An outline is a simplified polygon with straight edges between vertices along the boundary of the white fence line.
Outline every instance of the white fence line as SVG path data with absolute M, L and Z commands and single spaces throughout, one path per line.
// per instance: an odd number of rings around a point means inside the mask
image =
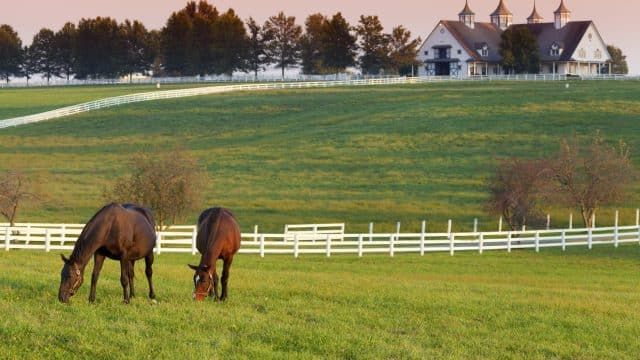
M 640 224 L 629 226 L 618 226 L 583 229 L 556 229 L 546 230 L 438 233 L 398 233 L 322 234 L 314 237 L 294 235 L 291 241 L 290 234 L 242 233 L 242 245 L 239 253 L 250 254 L 259 254 L 262 258 L 267 254 L 286 254 L 296 256 L 307 254 L 323 254 L 327 256 L 334 254 L 358 254 L 385 253 L 391 256 L 401 253 L 414 253 L 422 255 L 429 252 L 448 252 L 452 255 L 460 251 L 476 251 L 481 254 L 486 251 L 496 250 L 533 249 L 537 252 L 542 248 L 560 247 L 563 251 L 570 246 L 585 246 L 591 249 L 594 245 L 607 244 L 617 246 L 626 243 L 640 243 Z M 0 246 L 6 251 L 15 249 L 44 250 L 48 252 L 54 250 L 71 251 L 82 228 L 74 224 L 18 224 L 13 227 L 0 223 Z M 159 232 L 155 253 L 187 253 L 196 254 L 196 226 L 180 226 L 182 227 Z
M 549 74 L 526 74 L 522 75 L 498 75 L 463 77 L 440 77 L 436 76 L 426 77 L 388 77 L 352 80 L 352 79 L 328 81 L 308 81 L 286 82 L 252 83 L 229 85 L 221 85 L 186 89 L 149 92 L 125 95 L 96 100 L 36 114 L 0 120 L 0 129 L 14 126 L 18 126 L 111 107 L 138 102 L 164 99 L 168 99 L 237 91 L 254 91 L 275 89 L 312 88 L 347 86 L 386 85 L 399 84 L 413 84 L 429 82 L 474 81 L 564 81 L 568 79 L 567 75 Z M 595 76 L 588 79 L 620 79 L 620 77 L 612 76 Z

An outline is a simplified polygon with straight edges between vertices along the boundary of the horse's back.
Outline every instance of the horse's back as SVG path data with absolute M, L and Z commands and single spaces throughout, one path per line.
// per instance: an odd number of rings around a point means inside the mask
M 228 255 L 232 255 L 237 252 L 240 246 L 240 240 L 241 236 L 238 224 L 234 214 L 230 210 L 225 208 L 216 207 L 204 210 L 199 216 L 198 225 L 198 232 L 196 246 L 199 252 L 203 254 L 214 250 L 214 247 L 218 247 L 220 252 Z

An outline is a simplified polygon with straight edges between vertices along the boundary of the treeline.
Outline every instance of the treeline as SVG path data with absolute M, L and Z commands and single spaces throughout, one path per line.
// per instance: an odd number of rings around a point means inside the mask
M 76 24 L 68 21 L 59 31 L 43 28 L 34 37 L 30 46 L 23 46 L 18 34 L 8 25 L 0 25 L 0 78 L 8 82 L 11 77 L 24 77 L 28 80 L 35 74 L 40 74 L 48 81 L 53 77 L 84 79 L 112 78 L 137 74 L 160 76 L 181 76 L 230 74 L 239 71 L 257 74 L 270 66 L 281 68 L 283 76 L 286 68 L 300 66 L 304 74 L 328 74 L 345 72 L 348 67 L 357 67 L 364 74 L 411 74 L 413 66 L 418 66 L 416 56 L 421 39 L 412 37 L 411 32 L 400 25 L 394 28 L 391 33 L 385 33 L 378 16 L 361 16 L 357 24 L 351 26 L 340 12 L 330 17 L 318 13 L 307 16 L 304 27 L 296 23 L 296 19 L 281 12 L 260 25 L 253 18 L 243 21 L 232 8 L 223 13 L 205 1 L 190 2 L 182 9 L 172 13 L 161 30 L 148 30 L 141 22 L 125 20 L 122 24 L 109 17 L 83 18 Z

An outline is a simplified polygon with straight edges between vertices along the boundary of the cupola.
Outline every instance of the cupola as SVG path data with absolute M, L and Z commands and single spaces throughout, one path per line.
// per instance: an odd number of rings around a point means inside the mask
M 499 4 L 495 11 L 490 15 L 491 23 L 503 31 L 507 29 L 513 22 L 513 15 L 507 8 L 504 4 L 503 0 L 500 0 Z
M 561 3 L 559 7 L 554 13 L 554 18 L 555 28 L 559 30 L 563 28 L 570 20 L 570 15 L 571 13 L 567 8 L 564 3 L 564 0 L 561 0 Z
M 463 23 L 468 27 L 472 29 L 474 28 L 475 20 L 475 14 L 470 8 L 468 4 L 468 0 L 466 0 L 464 9 L 458 14 L 459 16 L 459 21 Z
M 531 14 L 527 19 L 527 23 L 530 24 L 535 24 L 542 23 L 543 19 L 541 15 L 537 12 L 536 6 L 536 2 L 534 0 L 534 5 L 533 10 Z

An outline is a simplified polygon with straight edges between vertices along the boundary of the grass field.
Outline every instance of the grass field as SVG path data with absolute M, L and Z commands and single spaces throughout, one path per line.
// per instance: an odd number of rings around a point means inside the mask
M 587 140 L 598 128 L 612 144 L 622 138 L 630 145 L 634 162 L 640 166 L 640 132 L 637 125 L 640 112 L 640 82 L 583 82 L 572 82 L 567 90 L 564 82 L 498 82 L 433 84 L 378 87 L 293 90 L 225 94 L 134 104 L 0 131 L 0 169 L 19 168 L 38 180 L 48 197 L 45 206 L 25 208 L 19 220 L 37 222 L 84 222 L 103 204 L 102 191 L 126 171 L 131 156 L 144 150 L 160 153 L 182 148 L 198 160 L 207 174 L 206 187 L 202 189 L 203 207 L 215 204 L 230 207 L 237 213 L 242 229 L 249 232 L 256 223 L 262 231 L 281 231 L 285 223 L 346 222 L 348 232 L 366 231 L 370 220 L 376 223 L 375 231 L 393 231 L 398 220 L 407 231 L 418 230 L 420 221 L 427 218 L 429 231 L 444 231 L 447 219 L 454 219 L 454 231 L 470 230 L 474 217 L 480 218 L 480 229 L 495 229 L 497 220 L 484 214 L 482 206 L 487 197 L 485 181 L 491 174 L 499 158 L 549 156 L 556 151 L 559 138 L 577 134 Z M 27 113 L 84 96 L 93 97 L 126 88 L 96 88 L 0 90 L 0 113 Z M 631 224 L 640 201 L 640 190 L 619 206 L 623 224 Z M 566 226 L 569 209 L 551 208 L 552 226 Z M 611 206 L 598 212 L 598 224 L 612 224 L 613 210 Z M 193 223 L 198 213 L 192 213 L 184 221 Z
M 386 256 L 293 257 L 237 255 L 231 272 L 229 300 L 225 303 L 191 302 L 192 273 L 185 264 L 198 261 L 190 255 L 163 254 L 156 257 L 154 279 L 159 302 L 154 306 L 146 297 L 147 287 L 142 264 L 136 266 L 137 297 L 128 305 L 123 305 L 118 263 L 106 261 L 99 281 L 96 304 L 87 303 L 92 264 L 87 267 L 85 282 L 69 305 L 58 304 L 57 295 L 62 264 L 57 253 L 16 251 L 0 252 L 0 289 L 0 335 L 3 358 L 14 359 L 47 358 L 90 358 L 95 359 L 130 358 L 238 358 L 451 359 L 635 359 L 640 351 L 640 290 L 640 246 L 626 245 L 621 247 L 569 248 L 566 253 L 545 249 L 538 254 L 532 251 L 475 253 L 445 254 Z

